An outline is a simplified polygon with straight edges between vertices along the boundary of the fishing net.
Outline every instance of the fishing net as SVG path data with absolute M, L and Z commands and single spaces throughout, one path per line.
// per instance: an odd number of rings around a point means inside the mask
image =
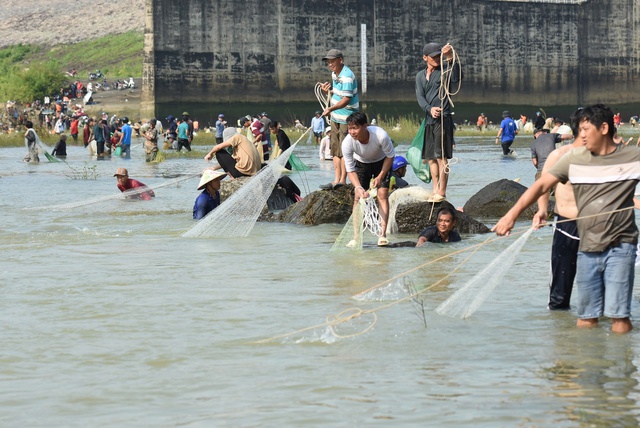
M 297 143 L 297 142 L 252 177 L 239 189 L 235 192 L 223 203 L 199 221 L 191 228 L 183 233 L 182 237 L 245 237 L 249 235 L 283 171 L 284 167 Z
M 359 205 L 362 205 L 363 217 L 363 221 L 364 229 L 369 230 L 373 235 L 378 236 L 382 235 L 381 221 L 381 217 L 379 213 L 378 207 L 373 196 L 369 196 L 368 198 L 361 198 L 359 201 Z
M 364 230 L 368 230 L 375 236 L 382 236 L 381 217 L 374 196 L 371 195 L 367 198 L 361 198 L 331 249 L 331 251 L 358 250 L 362 250 L 363 246 L 363 236 Z
M 309 171 L 310 167 L 303 163 L 298 156 L 292 153 L 290 157 L 289 162 L 291 166 L 294 171 Z
M 431 181 L 431 173 L 428 165 L 423 163 L 422 156 L 424 141 L 425 125 L 426 119 L 424 119 L 406 154 L 406 159 L 411 166 L 416 176 L 422 181 L 429 184 Z
M 352 213 L 332 247 L 330 251 L 334 252 L 341 251 L 345 251 L 362 250 L 363 246 L 363 234 L 364 228 L 362 227 L 364 216 L 364 205 L 358 204 Z
M 411 186 L 394 190 L 389 196 L 389 216 L 387 224 L 387 234 L 394 234 L 398 232 L 398 228 L 396 220 L 396 214 L 397 208 L 401 205 L 419 202 L 426 202 L 433 194 L 432 192 L 422 187 L 416 186 Z
M 435 309 L 438 314 L 456 318 L 465 319 L 471 316 L 487 298 L 499 283 L 503 281 L 503 278 L 507 271 L 511 269 L 513 263 L 531 234 L 534 228 L 529 228 L 526 232 L 498 256 L 484 269 L 473 277 L 469 282 L 457 291 L 449 298 Z
M 112 200 L 121 199 L 139 195 L 148 191 L 170 186 L 177 184 L 181 182 L 201 175 L 199 174 L 192 174 L 176 178 L 154 186 L 147 186 L 139 188 L 127 190 L 126 192 L 80 201 L 63 204 L 31 208 L 24 208 L 27 210 L 67 210 L 93 204 L 96 204 Z
M 31 129 L 35 138 L 36 143 L 38 147 L 38 150 L 39 154 L 44 154 L 46 158 L 47 158 L 49 162 L 59 162 L 61 161 L 48 153 L 51 151 L 51 148 L 44 143 L 39 137 L 35 130 Z M 25 144 L 27 148 L 27 151 L 29 151 L 28 145 L 25 137 Z

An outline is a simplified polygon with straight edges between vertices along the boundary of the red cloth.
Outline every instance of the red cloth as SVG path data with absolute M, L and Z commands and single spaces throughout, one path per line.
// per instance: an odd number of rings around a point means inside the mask
M 123 193 L 127 190 L 141 188 L 146 188 L 146 185 L 134 179 L 129 178 L 123 187 L 119 182 L 117 186 Z M 150 200 L 155 196 L 154 191 L 150 189 L 147 191 L 134 196 L 140 199 L 146 200 Z

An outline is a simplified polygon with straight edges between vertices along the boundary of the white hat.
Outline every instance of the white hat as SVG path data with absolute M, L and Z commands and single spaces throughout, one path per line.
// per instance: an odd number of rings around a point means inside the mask
M 234 127 L 227 127 L 223 132 L 223 142 L 225 142 L 229 139 L 238 134 L 237 129 Z
M 327 126 L 325 129 L 325 134 L 331 131 L 331 126 Z
M 208 169 L 203 172 L 203 173 L 199 184 L 197 190 L 201 190 L 205 187 L 207 183 L 216 179 L 222 178 L 226 176 L 226 172 Z

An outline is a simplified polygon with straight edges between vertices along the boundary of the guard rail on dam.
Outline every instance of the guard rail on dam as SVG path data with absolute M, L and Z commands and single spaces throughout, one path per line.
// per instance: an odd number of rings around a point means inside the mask
M 598 101 L 619 103 L 640 101 L 638 46 L 640 41 L 638 2 L 633 0 L 540 1 L 466 0 L 324 0 L 259 0 L 225 1 L 184 0 L 178 3 L 168 0 L 147 0 L 142 110 L 152 113 L 155 103 L 174 101 L 183 102 L 312 101 L 315 82 L 328 80 L 331 74 L 320 59 L 329 48 L 338 47 L 345 53 L 345 61 L 362 82 L 363 60 L 366 73 L 366 99 L 380 101 L 413 101 L 415 73 L 424 65 L 421 54 L 422 45 L 427 41 L 451 42 L 465 67 L 463 85 L 457 99 L 466 102 L 555 105 L 584 104 Z M 363 23 L 366 29 L 361 37 Z

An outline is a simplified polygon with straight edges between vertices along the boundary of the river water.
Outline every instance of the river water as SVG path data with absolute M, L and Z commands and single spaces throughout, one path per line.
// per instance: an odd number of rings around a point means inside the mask
M 186 239 L 179 235 L 192 226 L 191 209 L 197 194 L 197 177 L 157 189 L 154 201 L 108 200 L 62 211 L 44 207 L 118 194 L 113 174 L 118 166 L 128 167 L 131 176 L 153 187 L 200 171 L 207 164 L 199 159 L 168 160 L 158 164 L 145 164 L 141 149 L 134 150 L 132 160 L 94 161 L 82 147 L 69 146 L 67 163 L 22 164 L 23 148 L 0 150 L 1 275 L 0 324 L 0 426 L 246 426 L 419 426 L 493 427 L 502 426 L 637 426 L 640 413 L 638 330 L 624 336 L 611 335 L 606 321 L 590 332 L 575 329 L 575 313 L 546 311 L 550 228 L 533 233 L 487 301 L 466 321 L 438 315 L 434 309 L 515 241 L 510 237 L 484 245 L 470 257 L 469 246 L 483 243 L 488 236 L 465 236 L 462 243 L 393 249 L 367 245 L 361 253 L 329 252 L 343 225 L 308 227 L 285 224 L 258 223 L 247 238 Z M 535 176 L 524 137 L 516 143 L 517 159 L 502 159 L 499 147 L 471 138 L 459 138 L 448 195 L 456 207 L 490 182 L 503 178 L 520 178 L 527 187 Z M 313 170 L 291 177 L 301 186 L 313 190 L 332 179 L 331 168 L 318 160 L 315 146 L 300 146 L 296 152 Z M 334 335 L 324 322 L 350 308 L 378 311 L 336 326 Z M 436 286 L 421 294 L 418 302 L 389 303 L 406 296 L 403 285 L 419 291 L 440 281 Z M 70 179 L 71 171 L 94 167 L 98 179 Z M 351 297 L 374 286 L 380 287 L 363 300 Z M 259 341 L 314 326 L 318 327 L 263 343 Z M 391 242 L 417 238 L 403 235 L 391 237 Z M 376 238 L 364 235 L 366 243 L 373 244 Z M 640 311 L 634 296 L 633 316 Z M 411 171 L 409 182 L 419 184 Z

